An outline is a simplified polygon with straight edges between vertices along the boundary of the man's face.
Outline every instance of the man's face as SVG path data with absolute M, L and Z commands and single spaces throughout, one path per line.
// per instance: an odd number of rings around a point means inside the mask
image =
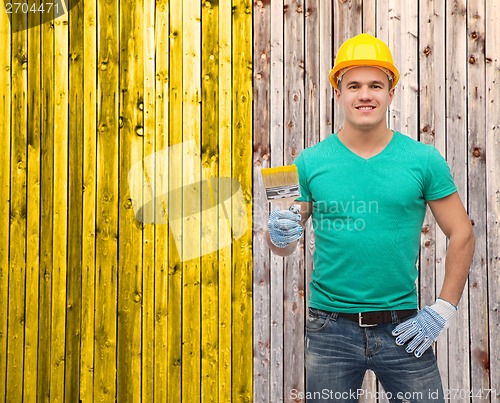
M 390 89 L 388 77 L 382 70 L 374 67 L 356 67 L 346 72 L 343 77 L 339 87 L 335 92 L 336 98 L 342 107 L 344 112 L 344 128 L 350 127 L 360 130 L 372 130 L 378 128 L 387 127 L 386 115 L 388 106 L 391 104 L 394 94 L 394 89 Z

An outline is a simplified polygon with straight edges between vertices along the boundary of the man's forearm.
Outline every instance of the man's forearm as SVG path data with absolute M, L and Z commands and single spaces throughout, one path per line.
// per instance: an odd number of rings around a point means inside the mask
M 439 297 L 457 306 L 462 295 L 465 284 L 467 280 L 469 271 L 473 256 L 475 244 L 475 238 L 472 228 L 464 234 L 458 234 L 454 236 L 450 236 L 445 265 L 445 277 Z

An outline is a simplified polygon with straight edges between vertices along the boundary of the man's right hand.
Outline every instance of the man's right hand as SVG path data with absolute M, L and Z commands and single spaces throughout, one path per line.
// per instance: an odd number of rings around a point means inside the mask
M 298 205 L 292 205 L 289 210 L 276 210 L 271 212 L 268 223 L 268 229 L 271 242 L 276 246 L 280 248 L 284 248 L 294 241 L 298 239 L 302 236 L 303 230 L 302 226 L 299 223 L 301 219 L 300 208 Z

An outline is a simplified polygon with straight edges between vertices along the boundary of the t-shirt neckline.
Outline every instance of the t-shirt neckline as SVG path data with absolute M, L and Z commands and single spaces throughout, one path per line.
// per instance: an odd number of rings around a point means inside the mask
M 340 139 L 338 136 L 338 133 L 334 133 L 335 142 L 338 143 L 343 150 L 352 157 L 359 160 L 363 162 L 368 162 L 373 161 L 381 157 L 387 153 L 393 146 L 395 142 L 398 135 L 398 131 L 394 131 L 391 140 L 387 144 L 381 151 L 374 155 L 368 158 L 365 158 L 359 155 L 346 146 Z

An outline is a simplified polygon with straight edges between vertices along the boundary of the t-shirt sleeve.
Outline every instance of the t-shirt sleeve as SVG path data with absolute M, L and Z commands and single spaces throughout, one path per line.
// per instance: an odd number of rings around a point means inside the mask
M 297 165 L 299 180 L 301 196 L 295 200 L 298 200 L 296 201 L 309 202 L 313 201 L 313 199 L 308 186 L 307 181 L 307 176 L 305 160 L 304 155 L 303 156 L 304 151 L 299 154 L 299 155 L 294 162 L 294 165 Z
M 457 188 L 454 182 L 448 165 L 446 161 L 434 146 L 429 146 L 428 161 L 424 186 L 424 198 L 428 201 L 437 200 L 445 197 L 457 191 Z

